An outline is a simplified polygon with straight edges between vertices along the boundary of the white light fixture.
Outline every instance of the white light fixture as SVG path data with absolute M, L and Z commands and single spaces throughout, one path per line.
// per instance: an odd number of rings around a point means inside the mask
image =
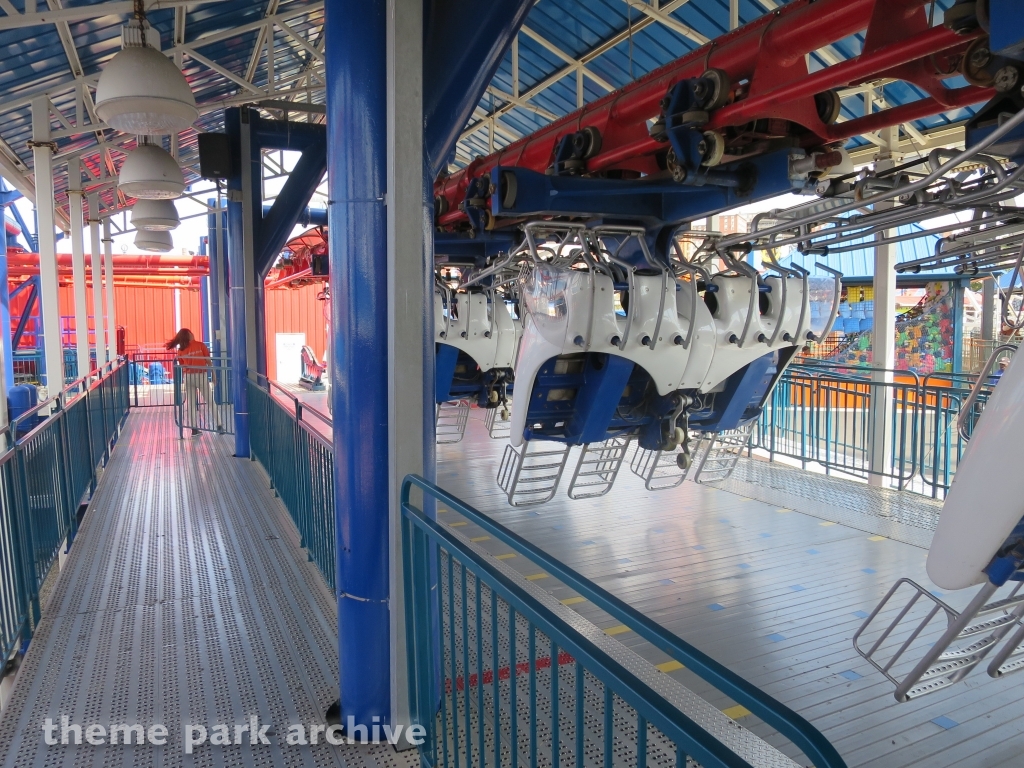
M 168 199 L 139 199 L 132 208 L 131 223 L 137 230 L 174 230 L 180 223 L 180 219 L 173 201 Z
M 141 250 L 152 252 L 169 252 L 173 247 L 173 242 L 171 234 L 168 230 L 138 230 L 134 242 L 135 246 Z
M 139 144 L 135 149 L 129 152 L 122 165 L 118 181 L 118 188 L 129 197 L 154 200 L 179 198 L 184 191 L 185 184 L 183 172 L 171 155 L 160 147 L 149 144 Z
M 143 135 L 159 135 L 177 133 L 191 126 L 198 117 L 195 98 L 183 74 L 173 62 L 159 50 L 159 35 L 145 22 L 134 21 L 122 29 L 122 48 L 103 69 L 97 86 L 95 107 L 98 117 L 112 128 L 128 133 Z

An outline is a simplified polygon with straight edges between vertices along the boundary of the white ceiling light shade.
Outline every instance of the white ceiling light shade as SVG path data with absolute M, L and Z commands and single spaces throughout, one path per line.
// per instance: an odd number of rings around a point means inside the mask
M 154 231 L 175 229 L 180 223 L 180 219 L 173 201 L 169 199 L 139 199 L 132 208 L 131 223 L 138 230 L 149 230 Z
M 152 252 L 169 252 L 173 247 L 173 242 L 171 234 L 168 230 L 138 230 L 134 242 L 135 246 L 141 250 Z
M 184 193 L 185 184 L 183 172 L 171 155 L 160 147 L 148 144 L 140 144 L 126 156 L 121 168 L 118 181 L 118 188 L 129 197 L 154 200 L 178 198 Z
M 180 132 L 191 126 L 199 116 L 195 98 L 184 76 L 171 60 L 157 49 L 147 46 L 122 48 L 104 68 L 97 87 L 95 108 L 99 118 L 112 128 L 127 133 L 141 135 L 160 135 Z

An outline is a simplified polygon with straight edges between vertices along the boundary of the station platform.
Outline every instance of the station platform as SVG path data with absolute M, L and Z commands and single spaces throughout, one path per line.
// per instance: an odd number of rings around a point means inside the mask
M 291 766 L 398 767 L 418 764 L 414 751 L 397 753 L 389 746 L 325 745 L 288 746 L 285 741 L 288 725 L 323 723 L 325 710 L 338 696 L 337 614 L 334 596 L 298 544 L 298 534 L 256 463 L 232 457 L 232 438 L 210 434 L 179 440 L 171 408 L 133 409 L 54 588 L 0 719 L 0 764 L 6 768 L 54 766 Z M 165 725 L 169 732 L 166 745 L 46 746 L 42 726 L 47 715 L 57 722 L 62 714 L 75 724 Z M 270 745 L 202 746 L 184 755 L 184 725 L 248 724 L 250 716 L 270 725 Z
M 925 573 L 925 558 L 941 504 L 925 497 L 811 473 L 754 459 L 743 459 L 731 478 L 714 486 L 687 481 L 674 490 L 651 492 L 625 467 L 609 494 L 596 500 L 572 501 L 565 493 L 567 477 L 552 501 L 535 507 L 511 508 L 494 480 L 506 441 L 489 439 L 481 411 L 473 409 L 463 441 L 438 447 L 437 484 L 657 621 L 811 721 L 832 742 L 851 768 L 982 768 L 1017 765 L 1024 748 L 1024 724 L 1018 716 L 1019 690 L 1013 682 L 979 675 L 943 693 L 897 705 L 891 685 L 854 651 L 850 638 L 897 578 L 906 576 L 933 588 Z M 795 758 L 794 750 L 757 719 L 563 585 L 488 537 L 473 524 L 445 510 L 440 516 L 462 536 L 545 590 L 779 749 Z M 942 596 L 955 607 L 962 608 L 974 592 Z
M 233 438 L 210 434 L 179 440 L 170 408 L 134 409 L 49 599 L 0 724 L 0 763 L 3 767 L 88 765 L 301 766 L 411 766 L 419 763 L 415 752 L 395 753 L 390 746 L 287 746 L 284 737 L 291 723 L 322 723 L 325 709 L 337 696 L 337 618 L 334 596 L 299 544 L 298 533 L 258 464 L 232 457 Z M 928 499 L 746 458 L 718 487 L 687 482 L 672 491 L 650 492 L 626 470 L 608 495 L 584 502 L 571 501 L 562 491 L 549 503 L 533 508 L 510 508 L 494 480 L 505 442 L 488 438 L 481 411 L 473 410 L 462 442 L 438 447 L 438 484 L 638 609 L 811 721 L 834 744 L 851 768 L 981 768 L 1013 764 L 1024 747 L 1024 726 L 1016 716 L 1017 691 L 1012 683 L 978 676 L 944 694 L 896 704 L 890 685 L 853 651 L 850 637 L 895 579 L 906 575 L 927 585 L 924 556 L 941 505 Z M 763 723 L 552 577 L 442 508 L 439 515 L 458 535 L 567 607 L 784 754 L 797 758 L 793 747 Z M 170 732 L 167 746 L 46 746 L 41 725 L 46 716 L 81 724 L 166 724 Z M 202 746 L 189 756 L 183 750 L 185 724 L 236 724 L 241 713 L 272 724 L 271 745 Z M 942 595 L 957 608 L 970 596 Z

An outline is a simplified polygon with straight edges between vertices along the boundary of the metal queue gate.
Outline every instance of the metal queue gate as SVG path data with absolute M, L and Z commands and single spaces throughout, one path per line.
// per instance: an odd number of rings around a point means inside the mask
M 172 369 L 172 401 L 175 411 L 175 423 L 178 427 L 180 436 L 184 437 L 187 430 L 198 432 L 207 431 L 222 434 L 234 434 L 234 421 L 233 400 L 231 396 L 231 369 L 226 360 L 214 359 L 205 366 L 182 365 L 175 363 Z

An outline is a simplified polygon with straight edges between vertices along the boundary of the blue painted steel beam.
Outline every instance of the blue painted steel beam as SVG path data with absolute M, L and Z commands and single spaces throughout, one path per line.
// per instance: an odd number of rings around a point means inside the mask
M 697 220 L 734 207 L 794 191 L 794 185 L 789 178 L 789 152 L 781 151 L 723 168 L 722 173 L 739 172 L 744 179 L 743 186 L 690 186 L 664 180 L 606 179 L 548 175 L 520 168 L 496 167 L 491 171 L 491 182 L 498 189 L 509 187 L 510 177 L 514 176 L 515 194 L 494 194 L 491 198 L 492 213 L 497 217 L 544 216 L 584 216 L 640 222 L 652 227 Z
M 10 297 L 6 288 L 8 284 L 8 267 L 6 249 L 0 256 L 0 309 L 0 325 L 2 329 L 3 367 L 3 374 L 5 385 L 5 391 L 9 391 L 14 385 L 13 356 L 13 341 L 11 335 Z
M 515 240 L 511 232 L 498 232 L 486 231 L 471 237 L 464 234 L 440 231 L 433 234 L 435 259 L 437 263 L 454 262 L 482 261 L 488 257 L 496 255 L 500 252 L 507 252 L 514 246 Z
M 295 224 L 307 227 L 326 226 L 328 222 L 327 210 L 323 208 L 306 207 L 299 215 Z M 266 218 L 270 213 L 272 206 L 268 204 L 263 204 L 263 217 Z
M 226 294 L 222 296 L 226 287 L 221 282 L 221 269 L 222 261 L 226 255 L 221 253 L 217 235 L 217 213 L 211 212 L 207 216 L 208 234 L 207 247 L 209 263 L 210 346 L 213 358 L 220 358 L 222 354 L 221 333 L 220 313 L 221 301 L 226 299 Z M 226 230 L 225 214 L 221 213 L 221 221 L 222 231 Z M 216 199 L 210 198 L 207 202 L 211 208 L 215 208 L 217 204 Z
M 424 70 L 423 74 L 424 152 L 429 175 L 432 179 L 443 168 L 463 129 L 498 68 L 514 37 L 535 0 L 505 0 L 501 2 L 480 2 L 476 0 L 425 0 Z
M 227 228 L 227 257 L 229 269 L 229 305 L 231 321 L 230 327 L 229 350 L 232 373 L 232 392 L 234 407 L 235 435 L 235 457 L 249 457 L 248 401 L 247 374 L 245 285 L 244 276 L 243 214 L 241 198 L 242 186 L 241 175 L 228 179 Z M 225 110 L 225 125 L 234 147 L 240 147 L 241 131 L 241 113 L 238 108 Z
M 6 303 L 9 313 L 9 302 L 24 286 L 29 285 L 30 291 L 17 327 L 14 332 L 11 340 L 12 348 L 12 352 L 18 349 L 28 321 L 30 318 L 38 296 L 38 277 L 36 276 L 22 283 L 15 291 L 10 294 Z
M 331 42 L 326 61 L 330 241 L 329 248 L 332 307 L 331 369 L 335 464 L 335 492 L 341 713 L 344 723 L 351 715 L 357 724 L 371 725 L 374 717 L 390 721 L 389 494 L 387 319 L 387 258 L 385 193 L 387 162 L 387 0 L 328 0 L 325 5 L 325 33 Z

